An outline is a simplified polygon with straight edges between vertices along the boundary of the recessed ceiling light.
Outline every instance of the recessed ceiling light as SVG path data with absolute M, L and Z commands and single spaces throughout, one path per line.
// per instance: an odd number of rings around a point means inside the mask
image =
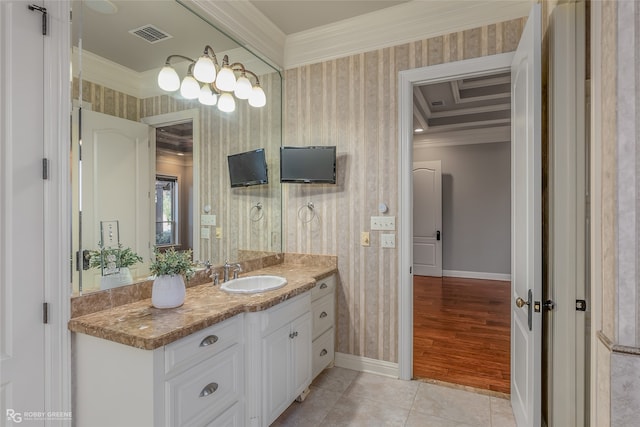
M 424 129 L 422 128 L 418 128 L 414 129 L 415 134 L 416 133 L 420 133 L 424 132 Z
M 183 156 L 186 155 L 182 152 L 177 152 L 176 154 L 179 156 Z
M 84 2 L 88 7 L 96 12 L 104 14 L 115 14 L 117 11 L 117 6 L 108 0 L 85 0 Z

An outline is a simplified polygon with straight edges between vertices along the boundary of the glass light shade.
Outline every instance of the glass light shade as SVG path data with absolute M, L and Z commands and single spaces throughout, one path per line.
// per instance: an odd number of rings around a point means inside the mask
M 219 90 L 229 92 L 233 92 L 235 88 L 236 82 L 236 78 L 234 72 L 228 66 L 224 66 L 219 72 L 216 78 L 216 85 Z
M 237 79 L 235 88 L 234 92 L 236 97 L 239 99 L 248 99 L 252 92 L 252 85 L 249 79 L 244 76 L 242 76 Z
M 183 80 L 180 89 L 181 94 L 183 98 L 188 99 L 195 99 L 199 97 L 200 93 L 200 86 L 196 79 L 192 75 L 187 75 Z
M 211 58 L 206 55 L 202 55 L 197 61 L 194 67 L 193 72 L 194 77 L 201 82 L 207 83 L 211 83 L 215 81 L 216 75 L 216 71 L 215 66 Z
M 249 98 L 249 105 L 253 106 L 254 107 L 262 107 L 266 105 L 266 96 L 262 88 L 261 87 L 256 85 L 252 90 L 251 96 Z
M 200 89 L 199 100 L 200 103 L 204 105 L 208 105 L 212 106 L 216 104 L 217 100 L 217 95 L 212 92 L 208 84 L 206 84 Z
M 227 112 L 233 112 L 235 109 L 235 101 L 233 97 L 230 93 L 223 93 L 220 97 L 218 101 L 218 108 L 220 111 Z
M 171 66 L 165 65 L 161 70 L 158 75 L 157 81 L 160 88 L 166 91 L 171 92 L 175 91 L 180 88 L 180 79 L 176 71 Z

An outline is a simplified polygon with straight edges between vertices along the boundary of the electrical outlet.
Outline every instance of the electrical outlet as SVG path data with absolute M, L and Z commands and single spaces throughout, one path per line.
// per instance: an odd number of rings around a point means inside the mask
M 210 237 L 210 231 L 209 227 L 201 227 L 201 231 L 200 235 L 201 239 L 209 239 Z
M 395 238 L 395 234 L 381 234 L 381 247 L 384 248 L 394 248 L 396 247 Z
M 395 216 L 371 216 L 371 230 L 378 230 L 395 231 Z
M 370 246 L 370 237 L 369 232 L 361 232 L 361 240 L 360 242 L 362 246 Z
M 216 215 L 201 215 L 201 225 L 206 226 L 215 226 L 216 224 Z
M 221 239 L 222 237 L 222 228 L 220 227 L 216 227 L 215 232 L 215 238 L 217 239 Z

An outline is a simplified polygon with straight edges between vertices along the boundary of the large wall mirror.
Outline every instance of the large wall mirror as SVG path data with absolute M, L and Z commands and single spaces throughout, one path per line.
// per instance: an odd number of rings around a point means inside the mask
M 72 97 L 74 104 L 72 121 L 73 249 L 73 293 L 80 294 L 147 280 L 154 247 L 193 250 L 194 259 L 220 266 L 227 259 L 233 262 L 282 251 L 281 197 L 278 162 L 282 128 L 282 82 L 280 73 L 228 37 L 204 19 L 191 3 L 179 1 L 149 1 L 83 0 L 72 3 Z M 218 81 L 208 84 L 197 81 L 199 91 L 204 85 L 209 89 L 194 99 L 180 89 L 168 93 L 159 87 L 158 74 L 167 61 L 178 76 L 168 76 L 179 82 L 194 73 L 194 62 L 204 54 L 211 58 L 215 54 L 220 74 L 226 56 L 238 82 L 243 74 L 249 82 L 249 97 L 258 82 L 265 95 L 266 104 L 260 108 L 260 97 L 243 99 L 246 95 L 218 90 Z M 268 183 L 231 187 L 228 156 L 263 149 Z M 209 105 L 217 89 L 216 105 Z

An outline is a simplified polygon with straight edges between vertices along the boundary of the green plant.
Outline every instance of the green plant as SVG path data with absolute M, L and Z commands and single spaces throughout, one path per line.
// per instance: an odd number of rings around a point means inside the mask
M 143 261 L 143 258 L 129 248 L 123 248 L 122 243 L 116 248 L 103 248 L 89 252 L 90 259 L 89 260 L 89 266 L 92 268 L 100 268 L 104 262 L 104 267 L 111 269 L 118 267 L 129 267 L 135 264 Z
M 155 260 L 153 260 L 150 266 L 151 273 L 157 276 L 166 275 L 174 275 L 178 274 L 183 275 L 189 280 L 194 274 L 194 269 L 195 265 L 192 260 L 192 250 L 177 251 L 172 247 L 161 253 L 157 248 L 154 250 Z

